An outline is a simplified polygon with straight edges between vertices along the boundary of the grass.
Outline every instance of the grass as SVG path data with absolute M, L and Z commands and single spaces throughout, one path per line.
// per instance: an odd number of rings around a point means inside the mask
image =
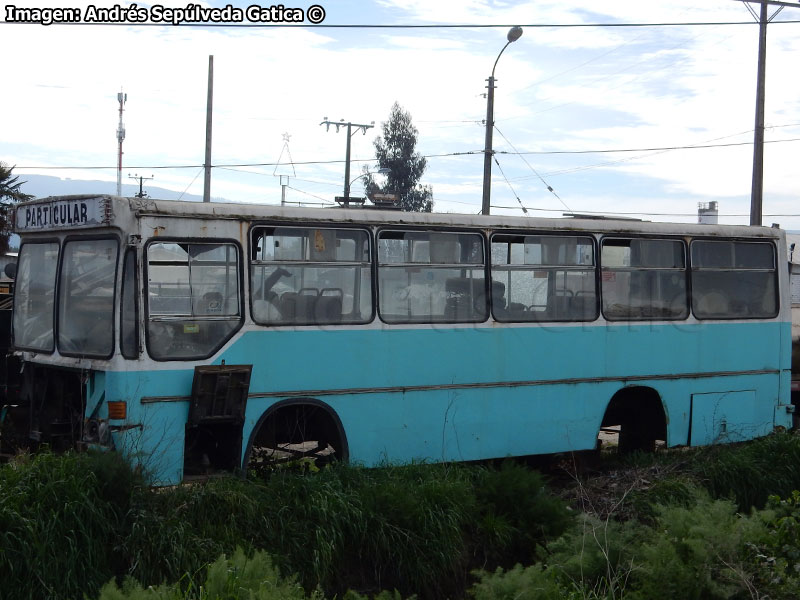
M 0 579 L 3 583 L 3 596 L 8 598 L 81 597 L 85 590 L 97 588 L 108 579 L 108 574 L 120 568 L 117 549 L 125 532 L 125 525 L 131 505 L 131 490 L 142 483 L 118 457 L 111 455 L 92 456 L 84 454 L 67 458 L 50 454 L 43 454 L 33 458 L 22 458 L 0 469 Z
M 468 591 L 477 598 L 525 597 L 634 598 L 663 587 L 671 580 L 697 583 L 698 597 L 733 597 L 757 582 L 776 592 L 784 579 L 800 589 L 794 565 L 800 563 L 800 496 L 791 493 L 800 487 L 800 436 L 788 433 L 725 447 L 660 451 L 653 455 L 602 458 L 591 478 L 574 473 L 556 497 L 540 473 L 511 460 L 497 465 L 423 464 L 368 469 L 336 464 L 313 474 L 279 470 L 261 482 L 230 477 L 154 491 L 115 454 L 38 454 L 0 467 L 0 577 L 3 599 L 98 597 L 102 587 L 107 598 L 148 597 L 150 585 L 166 598 L 202 598 L 209 575 L 236 585 L 247 564 L 251 579 L 259 568 L 275 586 L 286 584 L 300 597 L 361 598 L 353 591 L 382 598 L 459 598 Z M 253 597 L 274 597 L 253 583 Z M 757 519 L 744 516 L 770 502 Z M 481 569 L 477 585 L 471 572 Z
M 282 574 L 293 574 L 308 593 L 319 587 L 325 594 L 341 596 L 351 589 L 374 594 L 397 588 L 399 594 L 424 598 L 456 597 L 468 586 L 470 569 L 533 559 L 539 547 L 564 531 L 571 519 L 565 504 L 548 493 L 540 474 L 509 462 L 502 467 L 425 464 L 373 469 L 336 465 L 314 474 L 278 472 L 263 481 L 249 481 L 231 477 L 164 490 L 150 490 L 115 454 L 43 454 L 0 467 L 0 577 L 6 598 L 51 598 L 94 597 L 105 582 L 131 577 L 145 587 L 180 581 L 190 587 L 208 565 L 240 548 L 248 556 L 260 551 L 268 554 Z

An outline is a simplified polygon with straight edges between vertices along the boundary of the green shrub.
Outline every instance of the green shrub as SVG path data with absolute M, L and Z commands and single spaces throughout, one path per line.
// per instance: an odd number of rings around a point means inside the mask
M 627 500 L 634 518 L 646 524 L 654 524 L 659 514 L 659 507 L 670 506 L 677 506 L 688 508 L 698 501 L 698 495 L 699 489 L 696 483 L 684 475 L 676 475 L 655 481 L 648 487 L 644 489 L 634 490 L 628 495 Z
M 537 548 L 560 536 L 572 522 L 573 515 L 563 501 L 547 492 L 543 478 L 539 473 L 509 460 L 503 462 L 499 469 L 480 468 L 475 470 L 474 485 L 478 506 L 477 545 L 483 555 L 484 565 L 509 567 L 520 561 L 530 565 L 537 557 Z
M 578 590 L 565 588 L 549 570 L 538 563 L 525 569 L 519 564 L 507 571 L 499 568 L 493 573 L 482 572 L 478 573 L 479 581 L 473 585 L 469 592 L 470 596 L 478 600 L 583 600 L 589 597 Z
M 761 518 L 738 515 L 734 503 L 724 500 L 712 500 L 706 496 L 689 508 L 674 506 L 660 508 L 656 525 L 637 550 L 638 565 L 632 574 L 630 600 L 642 600 L 658 597 L 679 597 L 687 600 L 735 598 L 750 591 L 755 572 L 750 562 L 748 545 L 763 540 L 767 533 Z
M 755 570 L 755 583 L 764 594 L 764 597 L 794 599 L 800 597 L 800 491 L 795 490 L 785 499 L 775 496 L 770 496 L 767 508 L 759 514 L 769 534 L 759 543 L 749 543 L 752 564 Z
M 239 547 L 229 559 L 224 554 L 205 569 L 205 578 L 201 581 L 190 580 L 182 586 L 178 583 L 146 588 L 131 578 L 127 579 L 120 589 L 113 580 L 103 587 L 99 595 L 100 600 L 301 600 L 309 598 L 302 587 L 292 578 L 282 578 L 267 553 L 257 552 L 251 558 L 247 558 L 243 550 Z M 309 596 L 313 600 L 322 599 L 321 593 L 315 591 Z
M 646 600 L 666 598 L 717 600 L 749 597 L 759 586 L 758 568 L 753 559 L 753 546 L 767 540 L 767 530 L 760 516 L 743 517 L 737 514 L 733 502 L 711 499 L 704 493 L 695 492 L 696 502 L 689 507 L 678 506 L 656 507 L 656 521 L 650 526 L 633 521 L 622 522 L 582 515 L 575 526 L 547 547 L 546 561 L 526 568 L 519 566 L 507 571 L 499 569 L 492 574 L 482 573 L 470 592 L 477 600 L 575 598 Z M 770 594 L 770 598 L 787 598 L 798 596 Z

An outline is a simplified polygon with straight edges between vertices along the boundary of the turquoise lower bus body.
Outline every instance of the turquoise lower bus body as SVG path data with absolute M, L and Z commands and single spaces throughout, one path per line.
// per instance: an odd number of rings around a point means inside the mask
M 352 462 L 368 466 L 415 461 L 461 461 L 595 449 L 600 428 L 605 423 L 630 422 L 635 429 L 641 403 L 649 400 L 662 410 L 658 437 L 671 446 L 739 442 L 768 434 L 778 427 L 791 427 L 789 343 L 789 323 L 734 322 L 706 324 L 650 324 L 437 328 L 327 330 L 323 328 L 247 331 L 227 345 L 212 364 L 253 365 L 240 431 L 233 432 L 236 467 L 244 465 L 265 416 L 285 406 L 310 405 L 323 411 L 336 421 L 341 454 Z M 156 484 L 176 484 L 184 478 L 187 424 L 194 369 L 166 368 L 158 370 L 95 373 L 89 390 L 86 414 L 104 416 L 103 403 L 124 400 L 128 409 L 124 419 L 108 419 L 113 445 L 146 470 Z M 635 390 L 623 403 L 615 406 L 613 400 Z M 658 411 L 649 410 L 646 417 L 651 422 Z

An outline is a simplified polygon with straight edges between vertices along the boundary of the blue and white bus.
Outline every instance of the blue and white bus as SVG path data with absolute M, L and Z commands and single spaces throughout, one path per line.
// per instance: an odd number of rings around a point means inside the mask
M 61 196 L 20 204 L 16 211 L 16 230 L 21 237 L 13 320 L 13 345 L 24 366 L 20 402 L 3 413 L 34 442 L 56 447 L 97 446 L 117 449 L 148 471 L 155 484 L 175 484 L 190 476 L 300 458 L 346 460 L 365 465 L 415 461 L 461 461 L 594 449 L 601 429 L 618 425 L 620 449 L 650 449 L 660 439 L 669 447 L 742 441 L 790 427 L 790 308 L 785 236 L 781 229 L 580 219 L 547 219 L 167 201 L 106 196 Z

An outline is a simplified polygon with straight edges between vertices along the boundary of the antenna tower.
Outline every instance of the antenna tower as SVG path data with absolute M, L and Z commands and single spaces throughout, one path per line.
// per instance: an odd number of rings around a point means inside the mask
M 125 129 L 123 123 L 123 115 L 124 105 L 127 100 L 127 95 L 121 91 L 116 95 L 119 103 L 119 123 L 117 131 L 118 149 L 118 162 L 117 185 L 116 195 L 121 197 L 122 159 L 123 152 L 122 148 L 125 135 Z
M 281 199 L 281 206 L 285 206 L 286 201 L 285 200 L 286 188 L 289 182 L 289 174 L 282 174 L 278 173 L 278 169 L 281 165 L 281 159 L 285 151 L 288 156 L 292 171 L 292 175 L 296 177 L 296 172 L 289 147 L 289 142 L 291 135 L 287 132 L 282 134 L 284 144 L 273 172 L 273 176 L 280 176 L 280 184 L 282 188 Z

